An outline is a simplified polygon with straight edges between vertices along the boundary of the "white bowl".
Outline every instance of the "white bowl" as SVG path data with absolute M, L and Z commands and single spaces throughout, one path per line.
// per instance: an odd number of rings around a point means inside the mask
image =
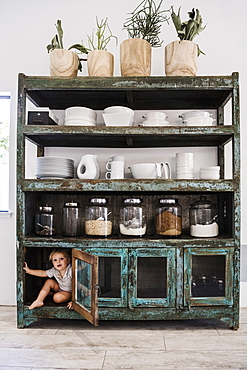
M 188 112 L 185 112 L 180 115 L 179 114 L 179 118 L 183 118 L 181 119 L 186 120 L 189 118 L 196 117 L 209 117 L 213 115 L 208 112 L 204 111 L 192 111 Z
M 220 166 L 210 166 L 206 167 L 202 167 L 201 166 L 200 171 L 208 171 L 219 172 L 220 170 Z
M 130 170 L 132 174 L 135 179 L 155 179 L 159 176 L 157 176 L 157 171 L 156 164 L 154 163 L 138 163 L 140 164 L 135 164 L 131 165 L 128 167 Z
M 203 171 L 205 172 L 201 172 L 199 173 L 200 179 L 220 179 L 220 174 L 218 173 L 207 171 Z
M 132 113 L 133 117 L 134 115 L 134 111 L 131 109 L 127 107 L 123 106 L 112 106 L 105 108 L 103 112 L 105 114 L 126 113 Z
M 183 120 L 183 125 L 188 126 L 212 126 L 215 121 L 216 123 L 216 120 L 211 117 L 192 117 L 185 120 Z
M 152 119 L 154 120 L 145 120 L 138 125 L 141 126 L 151 126 L 155 127 L 156 126 L 168 126 L 169 124 L 169 122 L 165 120 L 158 120 Z
M 65 117 L 73 118 L 75 116 L 81 116 L 90 118 L 96 120 L 97 114 L 95 111 L 89 108 L 85 107 L 76 106 L 74 107 L 70 107 L 65 110 Z
M 133 116 L 131 112 L 126 112 L 122 113 L 117 113 L 105 114 L 103 113 L 102 115 L 106 126 L 132 126 L 133 122 Z
M 146 119 L 149 120 L 164 120 L 162 121 L 167 120 L 165 119 L 169 117 L 165 114 L 167 113 L 159 112 L 149 112 L 145 114 L 141 117 Z

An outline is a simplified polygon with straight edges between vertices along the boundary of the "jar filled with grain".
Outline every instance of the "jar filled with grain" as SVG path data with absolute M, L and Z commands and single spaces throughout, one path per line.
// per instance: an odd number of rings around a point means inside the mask
M 143 207 L 141 199 L 137 198 L 132 199 L 124 199 L 124 205 L 120 211 L 120 233 L 125 236 L 142 237 L 146 232 L 146 225 L 145 208 Z
M 103 198 L 91 198 L 89 204 L 85 210 L 85 233 L 89 236 L 106 237 L 112 234 L 112 229 L 111 212 L 109 208 L 107 199 Z
M 63 217 L 62 222 L 63 220 L 62 227 L 62 235 L 65 236 L 71 236 L 71 237 L 75 236 L 79 236 L 81 233 L 81 212 L 80 208 L 79 203 L 75 202 L 73 200 L 65 203 L 63 209 Z
M 169 198 L 170 199 L 160 199 L 156 211 L 155 219 L 156 233 L 157 235 L 167 237 L 175 237 L 181 235 L 182 231 L 182 207 L 178 204 L 178 200 Z
M 37 235 L 44 236 L 52 236 L 56 234 L 55 218 L 52 207 L 48 205 L 44 205 L 46 206 L 40 206 L 35 216 L 35 232 Z

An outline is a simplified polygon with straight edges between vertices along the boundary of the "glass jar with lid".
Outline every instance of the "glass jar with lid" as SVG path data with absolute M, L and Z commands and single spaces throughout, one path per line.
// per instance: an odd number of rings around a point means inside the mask
M 55 218 L 54 216 L 53 209 L 50 205 L 46 205 L 44 206 L 40 206 L 35 216 L 35 232 L 37 235 L 44 236 L 51 236 L 56 234 Z
M 91 198 L 89 204 L 85 210 L 85 231 L 86 235 L 93 236 L 97 236 L 106 237 L 112 234 L 112 224 L 111 217 L 112 215 L 108 205 L 107 206 L 108 201 L 104 198 Z
M 156 206 L 155 226 L 156 230 L 156 234 L 160 236 L 171 237 L 175 237 L 181 235 L 182 231 L 182 209 L 180 203 L 179 205 L 177 199 L 170 198 L 168 199 L 160 199 L 157 208 Z
M 133 199 L 124 199 L 124 205 L 120 211 L 120 234 L 127 236 L 137 236 L 142 237 L 146 232 L 146 222 L 145 207 L 141 203 L 143 202 L 138 197 Z
M 190 206 L 189 214 L 190 222 L 190 235 L 196 237 L 214 237 L 218 235 L 219 231 L 218 223 L 217 206 L 210 201 L 206 199 L 206 196 L 201 196 L 200 199 Z
M 79 236 L 81 233 L 81 212 L 79 203 L 75 202 L 72 199 L 72 201 L 64 203 L 63 211 L 63 215 L 62 222 L 63 220 L 62 227 L 62 235 L 65 236 Z

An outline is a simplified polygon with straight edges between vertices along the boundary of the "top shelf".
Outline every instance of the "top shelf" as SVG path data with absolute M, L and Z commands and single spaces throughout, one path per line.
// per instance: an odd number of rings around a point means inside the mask
M 94 109 L 101 110 L 111 105 L 126 105 L 135 110 L 153 109 L 216 109 L 226 104 L 233 95 L 233 90 L 238 87 L 238 73 L 234 72 L 231 76 L 227 76 L 165 77 L 160 76 L 154 77 L 109 77 L 105 78 L 97 77 L 55 77 L 27 76 L 23 74 L 19 74 L 19 94 L 26 93 L 28 98 L 37 106 L 42 107 L 48 107 L 51 109 L 66 109 L 72 106 L 84 106 Z

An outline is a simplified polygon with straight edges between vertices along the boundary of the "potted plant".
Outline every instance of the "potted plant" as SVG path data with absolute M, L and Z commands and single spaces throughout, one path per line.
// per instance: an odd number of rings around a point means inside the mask
M 88 72 L 89 76 L 105 77 L 109 77 L 113 76 L 114 70 L 114 56 L 106 49 L 108 44 L 112 38 L 115 38 L 117 45 L 117 37 L 113 35 L 109 27 L 108 22 L 108 18 L 103 19 L 99 22 L 98 18 L 96 16 L 96 21 L 97 31 L 92 30 L 92 36 L 88 36 L 88 43 L 89 47 L 87 48 L 82 44 L 76 44 L 72 45 L 69 49 L 74 49 L 78 50 L 81 54 L 87 54 L 87 59 Z M 109 34 L 106 35 L 107 30 Z
M 160 40 L 159 36 L 161 29 L 162 23 L 168 20 L 168 17 L 164 14 L 168 10 L 161 10 L 162 0 L 161 0 L 157 6 L 154 0 L 143 0 L 134 10 L 126 20 L 123 27 L 128 33 L 129 39 L 123 41 L 120 46 L 120 58 L 121 76 L 149 76 L 151 72 L 151 53 L 152 47 L 160 47 L 164 41 Z
M 181 21 L 180 14 L 181 6 L 179 9 L 177 15 L 174 11 L 173 7 L 171 7 L 171 18 L 176 29 L 180 41 L 174 41 L 169 44 L 165 47 L 165 72 L 167 76 L 175 75 L 178 76 L 192 76 L 196 75 L 197 69 L 197 58 L 200 53 L 204 54 L 200 49 L 198 45 L 193 42 L 193 40 L 200 32 L 204 30 L 206 26 L 202 27 L 202 18 L 198 9 L 193 8 L 191 12 L 188 12 L 189 20 L 184 22 Z
M 55 24 L 57 30 L 57 34 L 53 38 L 50 44 L 47 45 L 47 50 L 50 55 L 50 72 L 51 76 L 77 76 L 78 70 L 81 70 L 82 66 L 77 54 L 70 50 L 64 49 L 63 42 L 63 31 L 61 23 L 61 20 L 57 20 L 57 24 Z

